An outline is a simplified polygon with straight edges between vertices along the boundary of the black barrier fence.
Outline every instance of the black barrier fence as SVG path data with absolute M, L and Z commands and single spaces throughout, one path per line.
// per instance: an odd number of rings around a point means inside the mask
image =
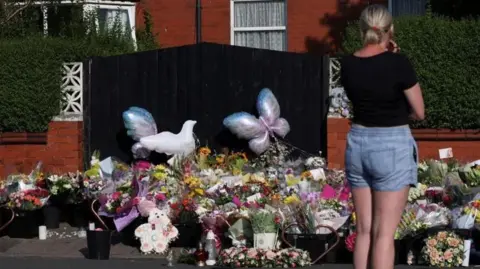
M 329 76 L 329 60 L 327 56 L 320 57 L 304 54 L 263 50 L 225 45 L 205 43 L 201 44 L 170 48 L 118 56 L 93 58 L 85 63 L 84 96 L 84 133 L 85 160 L 88 161 L 93 151 L 100 150 L 102 157 L 115 156 L 125 161 L 131 161 L 131 153 L 130 149 L 134 142 L 126 134 L 121 114 L 131 106 L 136 106 L 144 108 L 151 112 L 156 121 L 159 132 L 168 130 L 174 133 L 180 132 L 183 122 L 189 119 L 198 121 L 194 131 L 201 143 L 216 149 L 227 147 L 239 150 L 246 149 L 247 142 L 236 139 L 222 124 L 224 118 L 234 112 L 245 111 L 258 115 L 255 106 L 258 94 L 262 88 L 270 88 L 280 104 L 281 116 L 287 119 L 291 126 L 291 132 L 284 138 L 290 143 L 308 152 L 326 154 L 326 122 Z

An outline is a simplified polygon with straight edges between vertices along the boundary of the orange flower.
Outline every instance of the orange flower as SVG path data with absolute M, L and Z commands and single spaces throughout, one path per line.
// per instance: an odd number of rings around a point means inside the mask
M 201 147 L 199 150 L 199 154 L 205 156 L 206 156 L 210 155 L 211 151 L 208 147 Z

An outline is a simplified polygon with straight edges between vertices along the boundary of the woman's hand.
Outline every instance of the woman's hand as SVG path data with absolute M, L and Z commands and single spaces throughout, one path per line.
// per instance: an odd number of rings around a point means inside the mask
M 388 46 L 387 45 L 387 50 L 391 52 L 396 53 L 400 51 L 400 48 L 395 41 L 391 40 L 390 39 Z

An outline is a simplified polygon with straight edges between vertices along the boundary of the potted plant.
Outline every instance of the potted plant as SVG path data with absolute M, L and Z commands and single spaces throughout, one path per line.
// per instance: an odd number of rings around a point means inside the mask
M 12 238 L 33 238 L 38 236 L 38 226 L 42 224 L 42 215 L 39 210 L 45 205 L 49 198 L 49 192 L 44 189 L 37 188 L 33 189 L 21 190 L 10 193 L 9 198 L 8 206 L 15 211 L 15 217 L 14 222 L 9 225 L 7 233 Z
M 309 203 L 304 203 L 300 202 L 297 204 L 293 204 L 288 208 L 286 217 L 287 221 L 282 230 L 282 240 L 287 246 L 302 249 L 309 252 L 313 264 L 317 263 L 330 252 L 337 251 L 336 247 L 340 241 L 340 236 L 336 230 L 344 225 L 344 217 L 342 217 L 332 209 L 323 210 L 320 208 L 315 208 Z M 330 260 L 336 260 L 335 254 Z
M 48 176 L 46 182 L 46 186 L 49 191 L 51 196 L 47 204 L 43 209 L 44 218 L 45 222 L 45 226 L 49 229 L 54 229 L 59 228 L 61 207 L 74 201 L 78 201 L 78 195 L 80 188 L 80 182 L 78 178 L 72 174 L 67 174 L 59 175 L 53 174 Z
M 193 248 L 197 247 L 197 245 L 201 238 L 201 228 L 199 222 L 198 216 L 195 211 L 197 207 L 193 199 L 189 198 L 185 198 L 178 202 L 170 203 L 171 213 L 174 225 L 178 230 L 179 234 L 178 238 L 172 242 L 172 247 L 176 247 Z
M 263 209 L 259 210 L 250 212 L 249 216 L 253 231 L 253 239 L 254 247 L 264 249 L 275 249 L 277 245 L 278 232 L 280 225 L 280 217 L 275 213 L 268 210 Z

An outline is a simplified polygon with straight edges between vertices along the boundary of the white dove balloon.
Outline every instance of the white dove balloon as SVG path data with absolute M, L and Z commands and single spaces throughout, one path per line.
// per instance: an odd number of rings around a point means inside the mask
M 174 134 L 166 131 L 157 134 L 157 127 L 152 115 L 143 108 L 131 107 L 123 113 L 123 118 L 125 126 L 127 130 L 127 134 L 137 141 L 131 148 L 135 158 L 144 158 L 148 157 L 151 151 L 155 151 L 159 153 L 163 153 L 169 155 L 176 155 L 173 157 L 184 157 L 195 151 L 195 141 L 193 133 L 193 129 L 196 123 L 194 120 L 187 120 L 178 134 Z

